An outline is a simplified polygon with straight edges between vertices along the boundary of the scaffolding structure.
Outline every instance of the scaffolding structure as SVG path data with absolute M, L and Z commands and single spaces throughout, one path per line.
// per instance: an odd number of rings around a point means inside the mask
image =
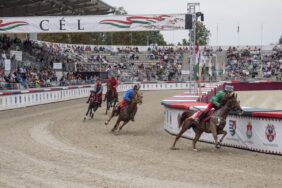
M 195 47 L 196 43 L 196 27 L 197 17 L 196 12 L 200 10 L 200 3 L 196 2 L 192 2 L 194 3 L 187 3 L 187 13 L 192 15 L 192 29 L 189 30 L 189 54 L 190 58 L 189 65 L 189 81 L 194 81 L 194 71 L 196 59 L 196 51 Z M 190 84 L 190 92 L 193 93 L 199 93 L 198 86 L 198 84 L 197 84 L 193 83 L 195 84 Z

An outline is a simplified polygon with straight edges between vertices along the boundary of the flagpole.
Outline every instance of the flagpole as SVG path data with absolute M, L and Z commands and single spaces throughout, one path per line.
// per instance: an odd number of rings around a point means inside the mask
M 238 22 L 237 33 L 238 34 L 237 39 L 238 40 L 237 43 L 239 44 L 237 44 L 239 48 L 240 44 L 240 26 Z
M 261 48 L 262 48 L 263 40 L 263 35 L 264 25 L 262 21 L 261 26 Z M 262 49 L 261 49 L 261 50 L 262 50 Z
M 219 28 L 219 24 L 217 22 L 216 31 L 216 37 L 217 35 L 216 40 L 216 45 L 219 46 L 218 41 L 218 36 Z
M 261 26 L 261 49 L 260 47 L 261 51 L 260 49 L 261 60 L 262 60 L 262 52 L 263 38 L 263 31 L 264 27 L 263 29 L 264 25 L 262 21 Z M 260 71 L 261 77 L 263 77 L 263 64 L 261 61 L 261 70 Z

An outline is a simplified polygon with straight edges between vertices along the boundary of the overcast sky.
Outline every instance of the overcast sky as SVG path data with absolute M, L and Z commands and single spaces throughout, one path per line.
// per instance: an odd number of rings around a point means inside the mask
M 103 0 L 107 3 L 115 7 L 123 6 L 129 14 L 154 14 L 187 13 L 187 2 L 199 2 L 201 12 L 203 12 L 205 16 L 205 24 L 211 32 L 211 36 L 210 45 L 260 45 L 262 40 L 262 45 L 267 45 L 271 43 L 277 43 L 282 33 L 282 0 L 200 0 L 196 1 L 178 0 Z M 175 44 L 188 36 L 188 31 L 170 31 L 168 32 L 162 32 L 166 41 L 175 43 Z M 240 31 L 238 36 L 237 30 L 238 24 L 240 27 Z M 217 24 L 218 26 L 218 33 L 217 30 Z

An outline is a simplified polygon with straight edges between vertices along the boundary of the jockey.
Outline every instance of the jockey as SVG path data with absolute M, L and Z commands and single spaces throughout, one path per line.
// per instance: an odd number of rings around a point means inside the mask
M 135 96 L 137 93 L 140 87 L 138 84 L 136 85 L 134 85 L 134 87 L 126 91 L 126 92 L 120 106 L 122 108 L 127 108 L 128 106 L 132 101 L 135 97 Z M 136 114 L 130 114 L 130 118 L 133 122 L 134 120 L 134 115 Z
M 220 109 L 222 106 L 221 102 L 222 100 L 226 95 L 231 96 L 233 93 L 233 86 L 229 85 L 225 85 L 225 87 L 223 91 L 219 91 L 215 96 L 211 98 L 210 102 L 208 104 L 207 108 L 201 112 L 196 114 L 196 116 L 194 118 L 195 123 L 200 124 L 201 121 L 212 108 L 214 108 L 216 110 Z
M 92 100 L 95 100 L 96 94 L 94 90 L 91 90 L 90 93 L 90 95 L 86 103 L 89 103 L 91 99 Z
M 102 102 L 102 98 L 103 88 L 100 80 L 99 77 L 96 81 L 95 91 L 97 98 L 98 96 L 99 107 L 101 107 Z
M 109 76 L 109 79 L 107 81 L 107 85 L 111 87 L 112 87 L 114 94 L 114 96 L 117 100 L 118 98 L 117 88 L 118 86 L 118 80 L 114 78 L 116 77 L 112 76 Z M 106 99 L 108 94 L 108 90 L 105 95 L 104 102 Z

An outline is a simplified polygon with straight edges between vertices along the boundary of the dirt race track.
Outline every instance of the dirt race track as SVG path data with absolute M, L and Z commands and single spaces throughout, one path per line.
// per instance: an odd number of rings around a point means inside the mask
M 125 126 L 121 134 L 117 137 L 109 132 L 115 122 L 113 120 L 107 128 L 104 124 L 107 117 L 104 113 L 104 107 L 98 111 L 93 120 L 82 121 L 86 108 L 85 99 L 53 104 L 0 112 L 0 188 L 21 187 L 43 188 L 113 187 L 148 187 L 173 188 L 190 187 L 194 188 L 206 187 L 239 188 L 243 187 L 252 188 L 262 187 L 277 188 L 282 188 L 282 157 L 223 147 L 219 150 L 214 149 L 213 145 L 202 143 L 198 144 L 200 152 L 192 152 L 190 140 L 180 139 L 177 146 L 181 150 L 174 151 L 168 150 L 174 139 L 163 130 L 163 108 L 160 104 L 161 100 L 172 95 L 180 93 L 182 91 L 168 91 L 166 92 L 144 92 L 144 104 L 139 107 L 139 111 L 136 117 L 136 121 Z M 251 97 L 244 93 L 240 95 L 242 104 L 246 106 L 252 105 L 252 101 L 246 99 Z

